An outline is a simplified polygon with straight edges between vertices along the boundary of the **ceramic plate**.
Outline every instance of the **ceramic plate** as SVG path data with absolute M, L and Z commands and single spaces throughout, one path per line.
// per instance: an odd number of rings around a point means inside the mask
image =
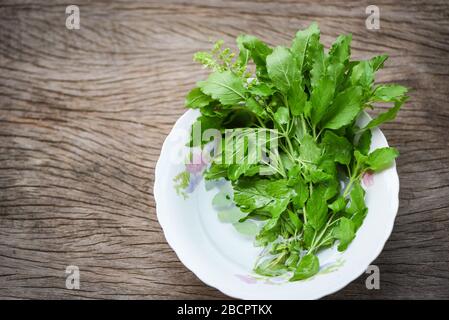
M 226 182 L 219 182 L 214 185 L 204 182 L 200 174 L 196 173 L 200 168 L 189 168 L 186 172 L 186 165 L 180 159 L 187 153 L 186 140 L 191 125 L 198 116 L 197 111 L 189 110 L 177 121 L 164 143 L 156 166 L 154 192 L 157 210 L 157 217 L 163 229 L 166 239 L 184 265 L 206 284 L 216 288 L 225 294 L 235 298 L 248 299 L 317 299 L 340 290 L 363 273 L 374 259 L 379 255 L 392 230 L 398 206 L 399 181 L 395 165 L 377 174 L 363 177 L 363 187 L 366 191 L 366 201 L 368 213 L 355 238 L 346 251 L 339 253 L 335 247 L 320 252 L 320 273 L 304 281 L 288 282 L 286 278 L 268 278 L 256 275 L 252 271 L 256 259 L 263 248 L 253 246 L 253 237 L 242 234 L 230 223 L 220 221 L 216 208 L 212 204 L 212 200 L 217 193 L 228 187 Z M 386 139 L 379 129 L 373 129 L 371 150 L 388 146 Z M 184 195 L 177 194 L 175 178 L 181 179 L 189 177 L 189 187 L 183 191 Z M 358 121 L 362 124 L 369 122 L 368 114 L 363 114 Z

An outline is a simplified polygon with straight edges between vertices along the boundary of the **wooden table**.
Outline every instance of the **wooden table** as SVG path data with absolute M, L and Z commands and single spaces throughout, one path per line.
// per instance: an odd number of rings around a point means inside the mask
M 390 143 L 400 149 L 398 169 L 401 182 L 400 207 L 394 230 L 382 253 L 375 262 L 381 273 L 381 290 L 366 290 L 364 275 L 330 298 L 449 298 L 449 89 L 449 5 L 447 1 L 375 1 L 380 10 L 380 31 L 367 30 L 365 8 L 373 1 L 282 1 L 115 1 L 75 1 L 80 9 L 80 30 L 68 30 L 65 25 L 67 2 L 29 1 L 0 0 L 0 298 L 226 298 L 220 292 L 205 285 L 183 266 L 166 242 L 156 217 L 153 195 L 154 169 L 162 143 L 175 121 L 183 112 L 184 96 L 195 82 L 205 77 L 206 71 L 192 61 L 193 52 L 210 48 L 209 39 L 222 39 L 233 47 L 236 35 L 245 32 L 258 36 L 272 45 L 288 44 L 297 29 L 306 27 L 311 21 L 317 21 L 322 31 L 322 40 L 328 46 L 339 33 L 353 33 L 353 58 L 366 58 L 384 52 L 391 56 L 380 75 L 378 81 L 401 83 L 412 88 L 410 101 L 399 114 L 397 121 L 382 127 Z M 81 286 L 79 290 L 68 290 L 65 286 L 67 265 L 80 266 Z

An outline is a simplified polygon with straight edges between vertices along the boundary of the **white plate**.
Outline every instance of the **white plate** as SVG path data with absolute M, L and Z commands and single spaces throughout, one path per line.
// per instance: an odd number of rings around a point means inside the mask
M 176 193 L 173 181 L 174 177 L 185 169 L 185 165 L 178 160 L 180 153 L 185 154 L 188 148 L 184 146 L 191 125 L 198 115 L 197 111 L 189 110 L 178 120 L 164 143 L 156 166 L 154 192 L 158 219 L 163 229 L 167 241 L 176 253 L 183 264 L 205 283 L 232 297 L 244 299 L 317 299 L 340 290 L 363 273 L 374 259 L 379 255 L 392 230 L 398 207 L 399 181 L 395 165 L 365 180 L 363 186 L 366 191 L 366 203 L 368 207 L 368 213 L 354 240 L 345 252 L 340 253 L 334 248 L 325 250 L 319 254 L 321 268 L 319 273 L 313 277 L 304 281 L 289 282 L 282 278 L 266 278 L 255 275 L 252 271 L 255 260 L 261 249 L 253 246 L 253 239 L 237 232 L 231 224 L 220 222 L 211 203 L 213 196 L 217 193 L 216 189 L 206 191 L 204 181 L 200 180 L 195 190 L 185 199 Z M 373 129 L 371 150 L 389 145 L 379 129 Z M 362 124 L 369 121 L 369 116 L 365 113 L 359 120 Z

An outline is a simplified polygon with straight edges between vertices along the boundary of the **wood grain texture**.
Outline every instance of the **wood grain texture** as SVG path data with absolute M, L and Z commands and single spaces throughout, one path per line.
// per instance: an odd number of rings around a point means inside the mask
M 381 12 L 381 29 L 373 32 L 365 28 L 365 8 L 371 1 L 199 1 L 75 1 L 81 12 L 81 29 L 72 31 L 65 28 L 65 7 L 73 2 L 61 1 L 0 1 L 0 298 L 22 298 L 226 298 L 223 294 L 205 285 L 181 264 L 166 242 L 157 220 L 152 192 L 155 166 L 162 143 L 175 121 L 183 112 L 184 94 L 207 73 L 192 61 L 193 52 L 210 48 L 209 39 L 223 39 L 231 45 L 237 35 L 244 32 L 256 35 L 271 44 L 287 44 L 297 30 L 316 20 L 319 24 L 327 47 L 339 33 L 353 32 L 353 54 L 355 58 L 366 58 L 383 52 L 391 55 L 386 67 L 380 74 L 378 81 L 399 83 L 413 88 L 411 100 L 399 114 L 397 121 L 382 127 L 390 143 L 401 151 L 398 167 L 401 182 L 400 207 L 394 230 L 382 253 L 374 263 L 381 268 L 381 290 L 366 290 L 365 274 L 330 298 L 386 298 L 449 298 L 449 92 L 449 3 L 445 0 L 415 1 L 376 0 Z M 65 289 L 65 269 L 67 265 L 78 265 L 81 271 L 81 290 Z

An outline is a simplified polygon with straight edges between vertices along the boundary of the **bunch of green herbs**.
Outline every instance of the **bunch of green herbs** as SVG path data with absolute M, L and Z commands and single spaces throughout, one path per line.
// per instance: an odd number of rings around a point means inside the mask
M 320 264 L 316 253 L 337 243 L 339 251 L 344 251 L 355 237 L 367 213 L 361 179 L 364 174 L 378 172 L 389 167 L 398 155 L 398 151 L 391 147 L 380 148 L 370 152 L 372 129 L 387 121 L 394 119 L 399 109 L 407 99 L 405 86 L 390 84 L 375 84 L 375 73 L 382 67 L 388 56 L 382 55 L 360 61 L 350 60 L 351 35 L 339 36 L 327 53 L 320 41 L 320 31 L 316 23 L 297 33 L 290 47 L 280 46 L 273 48 L 254 36 L 242 35 L 237 38 L 238 55 L 218 41 L 210 52 L 197 52 L 194 59 L 212 70 L 211 74 L 186 95 L 186 107 L 200 110 L 201 114 L 194 126 L 200 124 L 203 132 L 211 127 L 216 129 L 249 128 L 278 130 L 279 160 L 272 175 L 260 175 L 258 169 L 266 164 L 227 164 L 214 160 L 204 174 L 205 179 L 225 179 L 230 181 L 233 189 L 232 199 L 243 214 L 239 222 L 249 219 L 263 220 L 264 224 L 256 236 L 256 244 L 265 248 L 263 256 L 255 264 L 254 272 L 266 276 L 291 275 L 290 281 L 306 279 L 318 273 Z M 389 103 L 393 106 L 362 127 L 358 126 L 356 120 L 365 109 L 374 107 L 375 103 Z

